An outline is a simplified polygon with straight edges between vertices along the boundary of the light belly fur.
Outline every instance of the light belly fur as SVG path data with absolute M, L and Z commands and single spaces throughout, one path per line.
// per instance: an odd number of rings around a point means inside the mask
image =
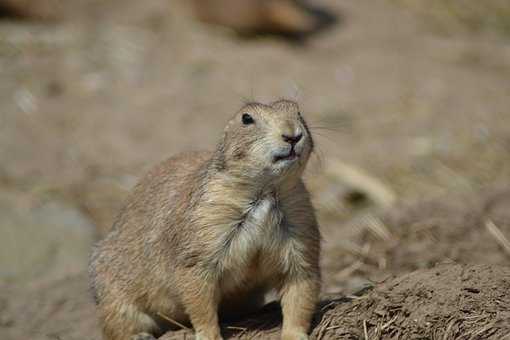
M 243 224 L 230 245 L 229 253 L 235 256 L 226 256 L 223 265 L 224 270 L 221 281 L 222 293 L 228 295 L 237 291 L 249 290 L 251 288 L 262 287 L 269 283 L 279 273 L 278 256 L 284 246 L 284 239 L 282 236 L 281 224 L 283 219 L 283 213 L 279 210 L 273 197 L 268 197 L 261 200 L 249 211 Z

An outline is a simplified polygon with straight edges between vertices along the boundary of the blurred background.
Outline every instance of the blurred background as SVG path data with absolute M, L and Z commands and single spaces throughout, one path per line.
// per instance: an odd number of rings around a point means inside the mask
M 0 0 L 0 339 L 100 339 L 93 304 L 87 290 L 86 264 L 91 245 L 109 229 L 128 191 L 151 165 L 179 151 L 213 148 L 226 122 L 246 100 L 266 102 L 283 97 L 298 100 L 315 136 L 318 148 L 306 174 L 313 196 L 325 238 L 323 259 L 324 293 L 348 293 L 384 278 L 449 260 L 508 265 L 510 246 L 510 195 L 507 190 L 510 176 L 510 1 L 499 0 L 311 0 L 305 3 L 289 0 Z

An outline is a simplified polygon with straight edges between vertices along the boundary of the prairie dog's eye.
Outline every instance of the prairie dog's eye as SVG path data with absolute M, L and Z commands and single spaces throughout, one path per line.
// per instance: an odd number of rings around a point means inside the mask
M 246 113 L 245 112 L 242 116 L 242 121 L 244 125 L 254 124 L 254 120 L 253 118 L 250 114 Z

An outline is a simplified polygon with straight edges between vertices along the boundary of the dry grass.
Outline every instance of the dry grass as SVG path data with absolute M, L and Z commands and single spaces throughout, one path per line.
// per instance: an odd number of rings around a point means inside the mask
M 503 233 L 496 225 L 493 221 L 489 220 L 485 221 L 485 226 L 488 232 L 493 236 L 496 241 L 505 251 L 509 256 L 510 254 L 510 242 L 506 236 Z

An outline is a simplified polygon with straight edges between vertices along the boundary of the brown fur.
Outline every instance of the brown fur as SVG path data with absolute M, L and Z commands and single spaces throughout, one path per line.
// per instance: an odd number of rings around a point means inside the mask
M 300 177 L 314 146 L 312 138 L 293 101 L 279 101 L 270 105 L 247 104 L 228 124 L 215 152 L 197 152 L 178 155 L 158 165 L 138 183 L 110 233 L 95 247 L 90 264 L 90 275 L 105 336 L 107 340 L 124 340 L 143 332 L 160 335 L 168 326 L 161 314 L 181 323 L 191 322 L 197 334 L 197 339 L 221 340 L 217 314 L 235 316 L 261 306 L 265 293 L 275 289 L 281 299 L 284 317 L 282 335 L 283 340 L 304 340 L 320 289 L 320 272 L 319 268 L 320 236 L 310 197 Z M 293 163 L 275 162 L 274 153 L 290 150 L 290 144 L 283 140 L 282 135 L 298 135 L 304 135 L 294 148 L 300 155 Z M 254 124 L 244 125 L 241 116 L 248 112 L 255 120 Z
M 299 33 L 310 31 L 317 25 L 317 19 L 295 0 L 193 0 L 194 10 L 199 19 L 209 23 L 225 26 L 242 33 L 270 32 Z

